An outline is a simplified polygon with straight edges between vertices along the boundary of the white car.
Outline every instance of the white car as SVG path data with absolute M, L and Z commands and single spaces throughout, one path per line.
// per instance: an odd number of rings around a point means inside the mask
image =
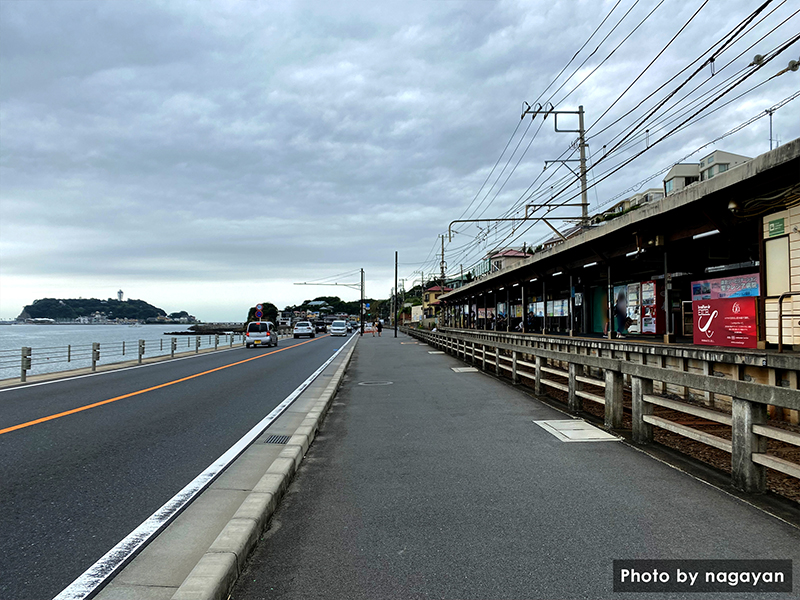
M 294 338 L 296 339 L 302 336 L 307 336 L 310 338 L 314 338 L 316 334 L 314 326 L 308 321 L 298 321 L 295 325 L 293 331 Z
M 252 322 L 248 323 L 245 329 L 245 344 L 247 348 L 262 346 L 278 346 L 278 336 L 273 323 L 266 321 L 260 322 Z
M 338 321 L 333 321 L 328 330 L 331 336 L 347 336 L 347 325 L 346 321 L 342 320 L 336 320 Z

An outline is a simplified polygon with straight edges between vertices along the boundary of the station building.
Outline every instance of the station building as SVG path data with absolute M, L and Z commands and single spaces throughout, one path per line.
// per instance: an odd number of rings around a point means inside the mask
M 754 158 L 716 150 L 697 164 L 676 164 L 664 178 L 664 190 L 648 190 L 646 196 L 622 206 L 614 218 L 592 221 L 531 255 L 514 256 L 513 262 L 504 260 L 477 280 L 440 295 L 439 327 L 571 336 L 622 337 L 642 340 L 735 348 L 781 347 L 782 351 L 800 350 L 800 138 Z

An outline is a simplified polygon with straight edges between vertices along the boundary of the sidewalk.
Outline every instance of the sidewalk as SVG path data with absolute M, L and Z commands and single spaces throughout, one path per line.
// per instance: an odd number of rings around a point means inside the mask
M 387 329 L 382 337 L 363 336 L 357 346 L 345 379 L 318 436 L 231 596 L 235 600 L 271 598 L 637 598 L 636 594 L 615 594 L 612 589 L 613 559 L 794 559 L 795 592 L 800 568 L 800 530 L 617 441 L 566 443 L 533 421 L 571 419 L 529 395 L 480 372 L 453 372 L 466 364 Z M 646 594 L 651 598 L 723 598 L 731 594 Z M 759 594 L 758 598 L 791 598 L 793 594 Z

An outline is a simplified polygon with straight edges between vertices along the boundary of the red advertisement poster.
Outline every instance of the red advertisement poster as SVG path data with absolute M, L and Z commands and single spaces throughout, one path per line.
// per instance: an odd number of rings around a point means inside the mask
M 704 345 L 747 348 L 757 348 L 756 297 L 742 297 L 721 299 L 693 301 L 694 331 L 693 340 L 695 344 Z

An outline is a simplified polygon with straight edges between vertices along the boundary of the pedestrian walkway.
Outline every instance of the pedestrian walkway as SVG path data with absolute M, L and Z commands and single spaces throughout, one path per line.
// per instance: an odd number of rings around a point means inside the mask
M 465 363 L 388 329 L 383 337 L 360 338 L 343 385 L 314 444 L 231 596 L 235 600 L 274 598 L 408 599 L 413 598 L 641 598 L 613 592 L 613 560 L 625 559 L 794 559 L 796 581 L 800 564 L 800 530 L 617 440 L 574 441 L 593 438 L 593 430 L 539 421 L 572 421 L 570 417 L 536 400 L 528 394 L 481 372 L 464 370 Z M 647 598 L 724 598 L 731 594 L 647 594 Z M 795 594 L 759 594 L 759 598 L 795 598 Z

